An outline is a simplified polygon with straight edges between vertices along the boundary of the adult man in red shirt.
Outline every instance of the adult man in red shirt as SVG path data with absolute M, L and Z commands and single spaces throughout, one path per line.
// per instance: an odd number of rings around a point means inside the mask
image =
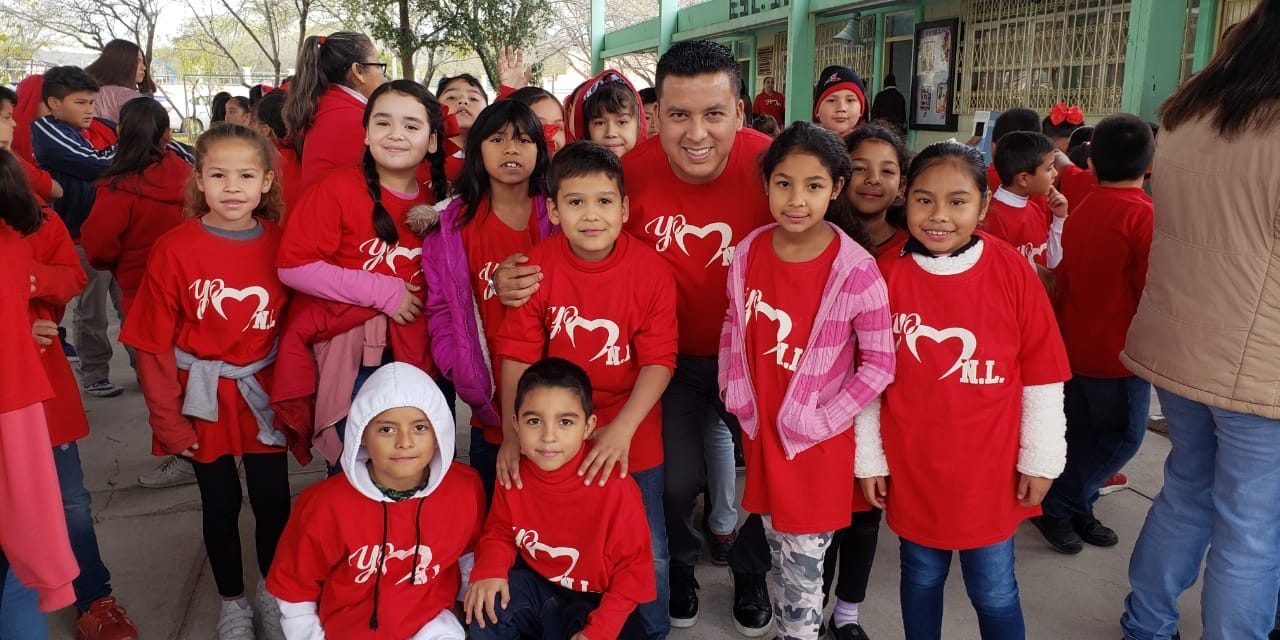
M 742 83 L 734 57 L 726 47 L 703 39 L 678 43 L 662 56 L 657 67 L 659 136 L 639 143 L 622 161 L 630 207 L 626 231 L 650 245 L 669 263 L 676 280 L 679 345 L 675 374 L 662 398 L 665 484 L 664 498 L 671 562 L 671 618 L 673 626 L 690 627 L 696 622 L 699 604 L 694 569 L 703 543 L 692 516 L 699 489 L 706 479 L 704 435 L 725 425 L 737 431 L 737 419 L 726 410 L 719 394 L 717 355 L 719 331 L 728 304 L 726 282 L 734 246 L 749 232 L 772 221 L 757 162 L 772 140 L 743 126 L 745 103 L 739 98 Z M 760 517 L 752 515 L 740 529 L 727 557 L 734 576 L 733 620 L 738 631 L 753 638 L 771 631 L 772 615 L 765 578 L 772 562 Z M 515 266 L 527 258 L 517 255 L 503 262 L 495 276 L 496 289 L 506 305 L 520 306 L 537 287 L 541 276 L 536 266 Z
M 752 113 L 770 115 L 778 124 L 780 129 L 785 128 L 785 95 L 774 90 L 774 77 L 765 77 L 763 81 L 763 89 L 755 98 L 752 105 Z

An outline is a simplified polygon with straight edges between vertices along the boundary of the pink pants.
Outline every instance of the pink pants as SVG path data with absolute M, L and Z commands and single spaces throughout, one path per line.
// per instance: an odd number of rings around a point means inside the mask
M 41 611 L 54 611 L 72 604 L 76 600 L 72 582 L 79 572 L 69 541 L 58 482 L 42 404 L 36 403 L 10 412 L 0 413 L 0 546 L 17 577 L 26 585 L 37 592 Z

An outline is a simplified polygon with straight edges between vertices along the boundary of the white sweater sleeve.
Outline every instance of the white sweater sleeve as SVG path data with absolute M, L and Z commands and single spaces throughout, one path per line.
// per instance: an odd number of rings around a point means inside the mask
M 418 630 L 409 640 L 465 640 L 466 633 L 464 628 L 451 611 L 444 610 Z
M 1025 387 L 1023 391 L 1019 457 L 1017 465 L 1018 472 L 1031 476 L 1053 479 L 1060 475 L 1066 463 L 1066 423 L 1064 409 L 1063 382 Z
M 1053 217 L 1050 227 L 1047 249 L 1046 266 L 1050 269 L 1056 268 L 1060 263 L 1063 258 L 1063 253 L 1062 240 L 1065 218 Z
M 326 639 L 317 611 L 317 602 L 306 602 L 296 603 L 278 600 L 281 616 L 281 626 L 287 640 L 322 640 Z
M 881 398 L 877 397 L 855 417 L 855 477 L 860 478 L 889 476 L 889 469 L 881 438 L 880 427 Z

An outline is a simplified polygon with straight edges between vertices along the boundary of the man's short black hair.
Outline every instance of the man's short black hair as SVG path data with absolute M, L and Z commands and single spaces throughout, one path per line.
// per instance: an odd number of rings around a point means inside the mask
M 17 106 L 18 100 L 16 92 L 6 86 L 0 85 L 0 105 L 6 102 L 15 107 Z
M 643 105 L 649 105 L 657 102 L 657 95 L 655 89 L 648 87 L 637 91 L 640 97 Z
M 534 363 L 522 374 L 517 384 L 514 407 L 516 415 L 519 415 L 525 397 L 532 390 L 543 388 L 557 388 L 569 390 L 580 398 L 584 413 L 584 420 L 592 416 L 594 410 L 591 384 L 585 371 L 571 362 L 560 358 L 550 357 Z
M 594 174 L 603 174 L 616 183 L 620 196 L 625 196 L 622 166 L 619 157 L 603 145 L 587 140 L 578 140 L 567 145 L 554 156 L 548 176 L 549 192 L 553 199 L 557 197 L 560 185 L 565 179 Z
M 606 82 L 600 86 L 585 101 L 583 107 L 583 118 L 586 123 L 607 113 L 617 115 L 628 115 L 637 116 L 641 115 L 642 105 L 637 104 L 635 94 L 629 86 L 616 82 Z
M 1022 107 L 1015 107 L 1001 113 L 997 118 L 992 128 L 992 140 L 999 144 L 1002 138 L 1009 133 L 1019 131 L 1041 133 L 1041 118 L 1035 111 Z
M 1100 182 L 1113 182 L 1139 179 L 1145 175 L 1152 162 L 1155 150 L 1154 139 L 1149 124 L 1136 116 L 1129 114 L 1115 114 L 1105 118 L 1095 126 L 1090 151 L 1094 172 Z
M 664 81 L 667 76 L 689 77 L 707 74 L 726 73 L 730 80 L 730 90 L 737 94 L 741 93 L 742 81 L 738 64 L 731 50 L 723 45 L 709 40 L 686 40 L 675 44 L 662 55 L 657 64 L 655 83 L 656 93 L 660 99 Z
M 80 68 L 73 66 L 61 66 L 48 69 L 43 75 L 44 79 L 41 97 L 42 103 L 51 98 L 61 100 L 73 93 L 86 91 L 92 93 L 97 93 L 101 86 Z
M 1045 156 L 1053 154 L 1055 147 L 1051 139 L 1038 132 L 1014 131 L 1001 138 L 994 157 L 994 165 L 1002 183 L 1011 186 L 1016 176 L 1022 173 L 1034 174 L 1039 166 L 1045 161 Z

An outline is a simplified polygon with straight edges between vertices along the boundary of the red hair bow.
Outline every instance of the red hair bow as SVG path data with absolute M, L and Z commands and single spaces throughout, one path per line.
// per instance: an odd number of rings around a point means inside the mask
M 1061 102 L 1053 106 L 1049 118 L 1050 122 L 1056 126 L 1061 126 L 1064 122 L 1074 125 L 1083 125 L 1085 120 L 1085 115 L 1082 109 L 1079 105 L 1072 105 L 1068 107 L 1065 102 Z
M 327 41 L 327 36 L 321 35 L 322 36 L 318 36 L 317 42 L 320 47 L 326 46 L 325 45 Z

